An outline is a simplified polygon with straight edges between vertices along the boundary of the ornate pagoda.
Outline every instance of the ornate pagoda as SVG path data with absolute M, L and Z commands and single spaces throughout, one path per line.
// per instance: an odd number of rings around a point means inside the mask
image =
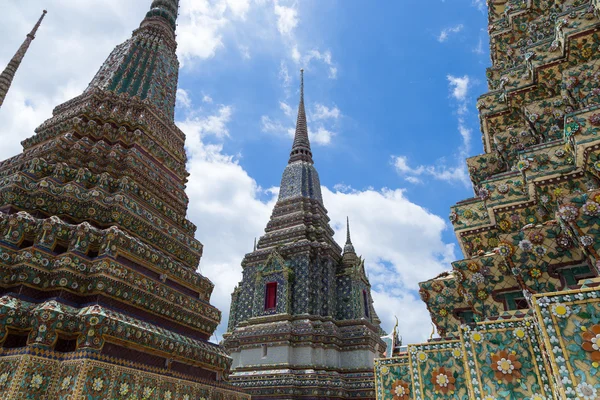
M 302 75 L 298 116 L 294 140 L 288 164 L 283 173 L 278 200 L 265 230 L 253 252 L 247 254 L 242 262 L 243 278 L 233 293 L 228 332 L 224 336 L 224 345 L 233 358 L 231 383 L 247 390 L 254 399 L 319 399 L 374 398 L 373 360 L 384 352 L 386 346 L 381 339 L 380 321 L 373 307 L 369 282 L 365 273 L 364 260 L 357 256 L 351 241 L 348 227 L 347 242 L 343 249 L 335 242 L 323 201 L 318 173 L 314 166 L 308 134 L 304 100 L 304 88 Z
M 179 0 L 154 0 L 148 13 L 130 39 L 115 48 L 83 94 L 55 108 L 52 116 L 37 129 L 34 136 L 23 142 L 23 153 L 0 163 L 0 361 L 0 398 L 10 399 L 249 399 L 245 394 L 221 381 L 232 361 L 222 348 L 209 342 L 222 314 L 209 303 L 214 284 L 196 271 L 203 247 L 194 237 L 195 227 L 187 218 L 185 135 L 173 124 L 178 72 L 175 33 Z
M 407 355 L 377 361 L 375 366 L 378 399 L 595 399 L 600 398 L 600 281 L 598 277 L 600 264 L 600 1 L 566 0 L 488 0 L 492 66 L 487 71 L 489 91 L 478 102 L 485 154 L 467 159 L 467 164 L 477 197 L 465 200 L 452 207 L 450 217 L 465 258 L 452 264 L 452 270 L 420 284 L 420 293 L 441 338 L 417 345 L 409 345 Z

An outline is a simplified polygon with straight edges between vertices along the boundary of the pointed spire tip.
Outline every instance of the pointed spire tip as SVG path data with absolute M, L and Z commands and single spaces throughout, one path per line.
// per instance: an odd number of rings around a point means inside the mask
M 300 98 L 298 110 L 298 114 L 293 146 L 290 156 L 289 163 L 297 161 L 303 161 L 313 164 L 312 155 L 308 134 L 306 113 L 304 103 L 304 69 L 300 69 Z

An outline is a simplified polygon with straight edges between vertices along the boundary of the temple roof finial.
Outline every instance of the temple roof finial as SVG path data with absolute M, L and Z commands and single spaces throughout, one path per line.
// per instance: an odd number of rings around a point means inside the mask
M 162 19 L 166 20 L 174 33 L 176 29 L 176 21 L 178 16 L 179 4 L 179 0 L 153 0 L 150 11 L 146 15 L 145 21 L 151 18 L 156 17 L 162 17 Z
M 350 229 L 349 224 L 349 217 L 347 217 L 347 238 L 346 243 L 344 247 L 344 254 L 347 253 L 355 253 L 355 250 L 351 241 Z
M 25 40 L 8 64 L 4 71 L 0 75 L 0 107 L 1 107 L 11 85 L 17 70 L 23 59 L 41 24 L 47 12 L 45 9 L 30 33 L 27 36 Z
M 297 161 L 301 161 L 313 163 L 307 126 L 307 121 L 304 102 L 304 70 L 301 68 L 300 91 L 300 100 L 299 104 L 297 122 L 293 145 L 290 156 L 289 163 Z

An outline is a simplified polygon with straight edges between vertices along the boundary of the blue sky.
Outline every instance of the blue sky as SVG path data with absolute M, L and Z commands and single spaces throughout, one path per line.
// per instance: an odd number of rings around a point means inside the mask
M 343 222 L 349 214 L 355 247 L 366 258 L 375 304 L 386 329 L 391 329 L 394 314 L 401 315 L 407 341 L 425 340 L 431 329 L 427 311 L 416 295 L 417 283 L 450 268 L 449 262 L 462 257 L 447 218 L 450 205 L 472 195 L 463 158 L 482 152 L 475 98 L 486 91 L 485 68 L 489 65 L 487 19 L 481 0 L 406 0 L 402 1 L 316 0 L 181 0 L 178 36 L 181 68 L 176 122 L 188 137 L 190 218 L 199 227 L 197 237 L 206 246 L 200 269 L 216 283 L 213 301 L 223 311 L 226 322 L 230 293 L 241 275 L 240 261 L 266 226 L 290 150 L 298 100 L 299 70 L 305 68 L 305 93 L 314 158 L 324 189 L 324 198 L 339 242 L 343 241 Z M 87 0 L 85 4 L 77 0 L 8 0 L 0 17 L 0 65 L 5 65 L 45 7 L 49 12 L 23 64 L 0 115 L 1 159 L 19 153 L 21 140 L 32 135 L 34 128 L 50 116 L 52 107 L 81 93 L 114 46 L 128 38 L 141 20 L 151 1 Z

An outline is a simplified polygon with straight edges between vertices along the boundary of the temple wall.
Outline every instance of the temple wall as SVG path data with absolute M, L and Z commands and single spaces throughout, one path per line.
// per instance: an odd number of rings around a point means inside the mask
M 599 373 L 600 350 L 594 348 L 595 339 L 600 337 L 600 283 L 595 279 L 587 281 L 580 289 L 536 295 L 533 300 L 534 306 L 527 316 L 515 318 L 516 314 L 505 313 L 496 320 L 461 326 L 456 337 L 434 340 L 427 343 L 408 346 L 408 353 L 399 357 L 375 360 L 377 400 L 431 399 L 443 396 L 458 399 L 572 399 L 596 399 L 600 393 L 600 377 Z

